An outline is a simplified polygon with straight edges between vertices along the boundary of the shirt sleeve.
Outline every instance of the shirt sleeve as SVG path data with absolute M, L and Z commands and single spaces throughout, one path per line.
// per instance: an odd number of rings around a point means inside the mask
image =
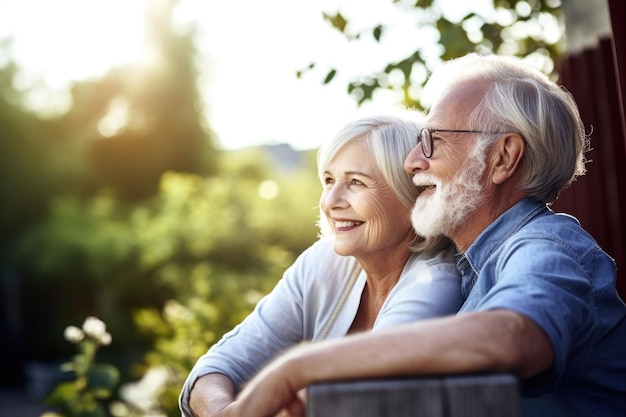
M 183 386 L 179 401 L 181 409 L 186 416 L 193 416 L 189 404 L 190 392 L 197 379 L 204 375 L 215 373 L 224 374 L 232 380 L 237 391 L 265 364 L 284 350 L 296 344 L 313 338 L 318 322 L 324 318 L 333 303 L 343 281 L 340 277 L 344 275 L 350 263 L 348 258 L 339 256 L 334 253 L 331 242 L 318 241 L 302 253 L 288 269 L 273 290 L 259 302 L 251 314 L 232 330 L 226 334 L 202 356 L 198 360 L 190 372 Z
M 485 296 L 478 306 L 478 310 L 506 309 L 515 311 L 529 318 L 543 330 L 551 342 L 554 353 L 554 363 L 551 371 L 537 377 L 533 381 L 535 392 L 528 392 L 529 396 L 551 391 L 557 385 L 563 374 L 568 354 L 575 340 L 589 338 L 593 328 L 593 294 L 590 276 L 574 252 L 570 251 L 565 243 L 541 234 L 525 233 L 505 245 L 496 265 L 498 279 L 494 286 Z

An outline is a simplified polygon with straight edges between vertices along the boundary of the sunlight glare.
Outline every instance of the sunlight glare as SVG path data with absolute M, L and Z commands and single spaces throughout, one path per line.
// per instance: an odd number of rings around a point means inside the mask
M 102 76 L 113 67 L 122 65 L 135 59 L 140 51 L 144 30 L 143 26 L 144 0 L 57 0 L 53 2 L 46 0 L 20 0 L 4 6 L 0 19 L 0 37 L 13 37 L 12 51 L 17 64 L 40 75 L 50 88 L 61 88 L 73 80 L 87 79 Z
M 280 187 L 275 181 L 271 180 L 265 180 L 260 183 L 257 190 L 260 197 L 266 200 L 272 200 L 277 197 L 280 191 Z
M 130 103 L 125 99 L 121 97 L 116 97 L 109 105 L 107 113 L 99 122 L 97 128 L 100 134 L 104 137 L 112 137 L 118 134 L 124 130 L 130 121 Z

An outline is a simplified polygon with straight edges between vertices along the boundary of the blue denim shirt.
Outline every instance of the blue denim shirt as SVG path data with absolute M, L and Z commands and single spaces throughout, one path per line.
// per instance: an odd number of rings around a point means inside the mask
M 541 202 L 526 198 L 516 204 L 485 229 L 458 262 L 462 277 L 463 293 L 468 298 L 459 312 L 500 309 L 513 310 L 528 317 L 541 327 L 551 341 L 554 352 L 554 363 L 549 371 L 523 382 L 523 410 L 525 416 L 626 416 L 626 306 L 617 293 L 615 285 L 616 273 L 615 263 L 582 228 L 576 219 L 568 215 L 554 213 Z

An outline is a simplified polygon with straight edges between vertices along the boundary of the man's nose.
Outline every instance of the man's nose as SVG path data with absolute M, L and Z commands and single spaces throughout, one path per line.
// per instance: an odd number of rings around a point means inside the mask
M 425 170 L 428 166 L 428 159 L 424 155 L 421 142 L 419 142 L 410 152 L 405 159 L 404 164 L 404 170 L 410 174 L 415 174 L 419 170 Z

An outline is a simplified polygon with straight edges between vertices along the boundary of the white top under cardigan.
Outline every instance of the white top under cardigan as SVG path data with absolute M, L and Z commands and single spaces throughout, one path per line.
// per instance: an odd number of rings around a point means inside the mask
M 198 378 L 209 373 L 220 373 L 229 377 L 234 383 L 237 390 L 269 361 L 283 350 L 303 341 L 316 340 L 336 306 L 356 264 L 356 258 L 337 255 L 333 249 L 333 242 L 326 240 L 320 240 L 304 251 L 286 271 L 272 292 L 262 299 L 251 314 L 200 357 L 187 378 L 180 399 L 181 410 L 185 416 L 193 416 L 189 404 L 190 389 Z M 426 318 L 455 314 L 462 304 L 459 273 L 452 254 L 441 254 L 432 258 L 413 254 L 408 260 L 398 282 L 386 299 L 374 324 L 374 330 Z M 366 281 L 366 274 L 362 270 L 326 335 L 326 339 L 340 337 L 346 335 L 355 317 Z

